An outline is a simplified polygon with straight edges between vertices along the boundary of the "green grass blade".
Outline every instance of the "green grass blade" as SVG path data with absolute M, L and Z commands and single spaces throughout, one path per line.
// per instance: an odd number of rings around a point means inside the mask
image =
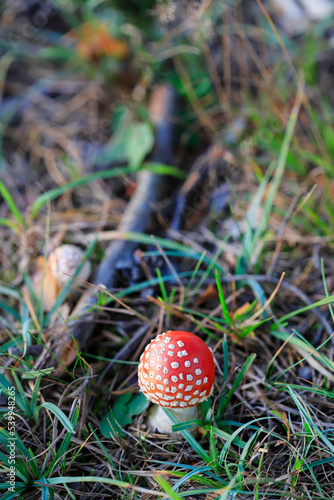
M 233 322 L 230 316 L 226 302 L 223 293 L 221 284 L 218 273 L 216 270 L 215 277 L 218 290 L 219 298 L 222 309 L 223 314 L 226 322 L 230 327 L 233 326 Z
M 211 470 L 213 468 L 210 466 L 203 466 L 201 467 L 196 467 L 192 470 L 186 474 L 178 481 L 173 485 L 172 490 L 177 492 L 180 487 L 190 479 L 194 476 L 198 476 L 198 475 L 206 472 Z
M 279 155 L 277 164 L 272 181 L 269 185 L 268 193 L 264 205 L 264 214 L 256 230 L 254 238 L 257 242 L 267 228 L 268 222 L 277 193 L 282 180 L 291 143 L 297 122 L 302 98 L 302 90 L 300 87 L 297 94 L 296 101 L 291 111 L 281 149 Z
M 37 409 L 42 408 L 44 408 L 48 410 L 54 414 L 63 426 L 68 432 L 73 433 L 75 432 L 73 425 L 66 415 L 57 406 L 52 403 L 48 402 L 45 402 L 38 406 Z
M 334 302 L 334 295 L 331 295 L 331 296 L 313 303 L 313 304 L 304 307 L 293 311 L 287 314 L 280 318 L 279 319 L 276 323 L 277 324 L 281 324 L 285 322 L 286 320 L 290 318 L 317 307 L 320 307 L 324 305 L 330 304 Z
M 0 179 L 0 194 L 3 198 L 12 214 L 20 225 L 23 223 L 23 218 L 11 194 L 8 189 L 2 181 Z
M 4 226 L 9 227 L 14 231 L 18 230 L 17 229 L 17 223 L 14 222 L 8 219 L 4 218 L 0 218 L 0 225 Z
M 13 486 L 11 486 L 10 483 L 5 483 L 3 486 L 9 491 L 2 496 L 1 495 L 1 500 L 10 500 L 14 498 L 18 498 L 18 495 L 22 493 L 26 490 L 26 486 L 19 486 L 22 484 L 16 482 L 14 489 L 14 492 L 9 489 Z
M 160 487 L 163 491 L 164 492 L 168 494 L 168 499 L 173 500 L 182 500 L 182 497 L 181 497 L 177 494 L 173 488 L 163 477 L 158 475 L 156 478 L 157 481 Z
M 131 167 L 116 168 L 109 169 L 96 172 L 88 176 L 77 179 L 70 182 L 65 185 L 55 188 L 41 195 L 36 199 L 31 208 L 31 216 L 33 220 L 36 217 L 41 208 L 51 201 L 68 191 L 78 187 L 83 186 L 91 182 L 96 180 L 128 175 L 133 173 L 138 169 Z M 184 177 L 184 173 L 177 168 L 159 164 L 145 164 L 143 169 L 151 171 L 158 174 L 169 175 L 180 177 L 180 176 Z
M 327 286 L 325 274 L 324 264 L 324 260 L 325 259 L 321 258 L 321 271 L 324 288 L 325 292 L 326 298 L 329 298 L 330 296 Z M 334 323 L 334 313 L 333 308 L 331 304 L 328 304 L 332 320 Z
M 48 464 L 44 463 L 43 467 L 43 473 L 45 477 L 49 477 L 56 466 L 63 460 L 66 467 L 66 456 L 73 433 L 72 431 L 68 431 L 61 444 L 61 445 L 54 456 L 52 461 L 45 473 L 44 471 L 44 467 Z M 75 429 L 79 416 L 79 409 L 78 404 L 74 409 L 74 411 L 70 421 L 73 429 Z
M 180 431 L 182 435 L 198 455 L 208 464 L 212 461 L 210 457 L 202 447 L 196 440 L 187 430 L 182 430 L 184 431 Z M 177 418 L 172 411 L 166 408 L 163 408 L 164 411 L 168 416 L 173 423 L 178 424 L 179 424 L 179 422 Z
M 256 357 L 256 353 L 252 353 L 247 359 L 235 380 L 230 390 L 227 394 L 222 404 L 221 411 L 223 413 L 237 388 L 248 370 L 250 368 Z
M 15 392 L 15 402 L 17 407 L 23 412 L 26 417 L 31 418 L 32 416 L 30 406 L 28 401 L 27 398 L 23 397 L 16 391 Z M 12 387 L 12 383 L 9 381 L 7 379 L 4 375 L 0 374 L 0 389 L 3 394 L 8 398 L 10 396 L 10 392 L 8 388 Z M 13 376 L 15 381 L 19 380 L 18 379 L 14 377 L 14 372 L 12 369 Z M 25 396 L 25 392 L 24 392 L 22 387 L 20 383 L 20 385 L 24 396 Z

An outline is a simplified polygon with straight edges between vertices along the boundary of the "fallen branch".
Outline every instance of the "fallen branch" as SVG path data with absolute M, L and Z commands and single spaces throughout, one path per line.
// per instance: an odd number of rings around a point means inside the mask
M 117 265 L 132 258 L 133 253 L 137 247 L 138 243 L 132 241 L 119 240 L 111 242 L 99 267 L 94 282 L 95 287 L 89 287 L 72 311 L 71 317 L 67 323 L 59 327 L 50 334 L 45 348 L 35 364 L 35 368 L 39 369 L 57 364 L 58 375 L 77 358 L 79 353 L 90 338 L 101 310 L 94 308 L 97 301 L 97 292 L 96 287 L 113 288 L 117 285 Z M 146 231 L 155 209 L 157 202 L 161 199 L 165 182 L 164 176 L 155 174 L 150 171 L 139 171 L 137 182 L 137 188 L 128 205 L 118 229 L 120 233 L 131 231 L 141 233 Z M 168 86 L 158 86 L 153 93 L 151 103 L 151 118 L 156 127 L 156 142 L 153 154 L 153 162 L 170 162 L 173 142 L 173 127 L 171 119 L 174 113 L 176 100 L 174 92 Z

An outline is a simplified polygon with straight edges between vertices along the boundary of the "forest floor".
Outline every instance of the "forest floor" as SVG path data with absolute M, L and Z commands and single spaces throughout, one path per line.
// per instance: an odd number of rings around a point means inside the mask
M 0 371 L 0 470 L 2 499 L 144 499 L 287 499 L 318 500 L 334 498 L 334 345 L 333 341 L 334 263 L 334 115 L 333 18 L 329 16 L 291 35 L 265 1 L 175 1 L 64 0 L 44 1 L 3 1 L 0 24 Z M 185 330 L 198 334 L 213 350 L 217 373 L 212 396 L 200 405 L 198 420 L 175 426 L 179 434 L 160 435 L 147 426 L 148 401 L 138 389 L 137 372 L 138 360 L 147 342 L 166 330 Z M 60 257 L 65 244 L 76 246 L 78 254 Z

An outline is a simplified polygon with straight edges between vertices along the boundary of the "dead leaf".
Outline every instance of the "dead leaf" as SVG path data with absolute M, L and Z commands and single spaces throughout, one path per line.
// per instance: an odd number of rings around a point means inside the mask
M 60 289 L 58 284 L 49 267 L 46 266 L 44 275 L 44 266 L 45 260 L 43 256 L 39 256 L 36 261 L 36 268 L 34 273 L 32 277 L 32 281 L 37 298 L 41 298 L 42 288 L 43 290 L 43 309 L 46 311 L 50 311 L 54 304 Z
M 124 59 L 129 53 L 129 48 L 127 43 L 112 36 L 109 32 L 107 25 L 101 22 L 95 22 L 91 23 L 85 23 L 71 33 L 78 39 L 76 46 L 77 51 L 80 56 L 93 62 L 97 62 L 104 57 L 113 57 L 119 59 Z

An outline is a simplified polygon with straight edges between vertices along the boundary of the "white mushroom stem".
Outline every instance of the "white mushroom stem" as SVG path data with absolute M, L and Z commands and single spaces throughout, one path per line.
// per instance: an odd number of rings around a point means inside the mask
M 164 434 L 177 434 L 172 432 L 172 426 L 176 424 L 169 418 L 161 406 L 154 404 L 149 413 L 149 416 L 147 422 L 148 426 L 153 430 L 157 431 Z M 190 420 L 198 418 L 198 406 L 190 406 L 192 407 L 181 408 L 177 408 L 169 409 L 173 412 L 180 422 L 184 422 Z

